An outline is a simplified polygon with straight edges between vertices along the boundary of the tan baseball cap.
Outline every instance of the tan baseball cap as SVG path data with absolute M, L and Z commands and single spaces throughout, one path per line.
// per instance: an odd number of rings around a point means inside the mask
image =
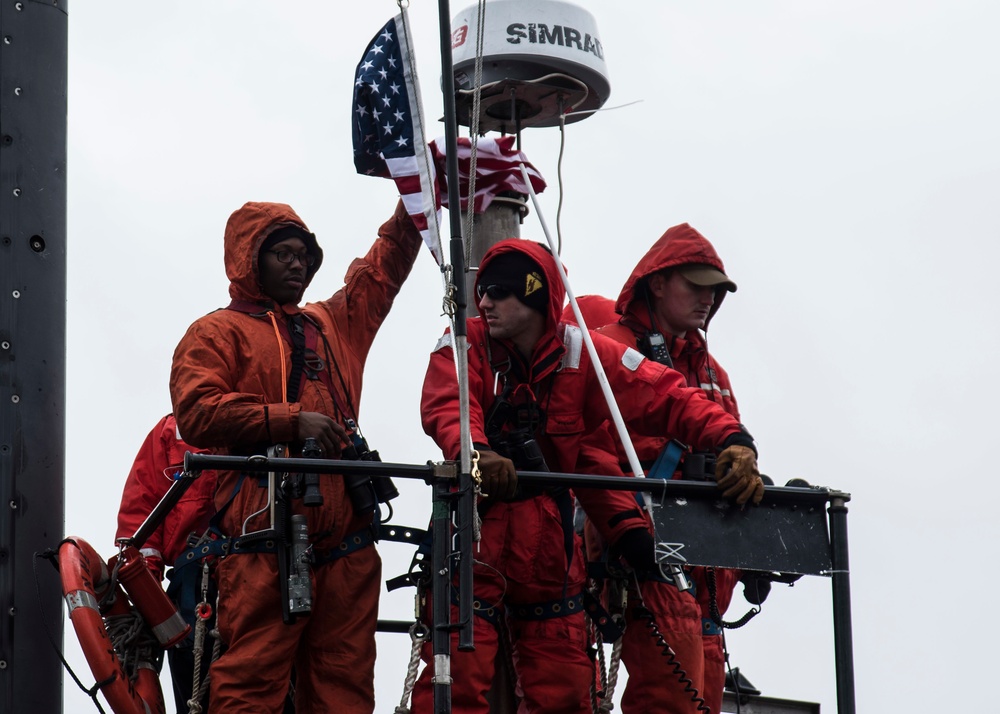
M 680 266 L 675 269 L 685 278 L 696 285 L 703 286 L 723 286 L 728 292 L 735 292 L 738 286 L 723 272 L 709 265 L 699 264 L 689 264 Z

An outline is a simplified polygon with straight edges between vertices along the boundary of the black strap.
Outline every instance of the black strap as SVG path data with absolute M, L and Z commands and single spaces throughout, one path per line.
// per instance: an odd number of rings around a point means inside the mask
M 292 314 L 287 316 L 290 337 L 292 344 L 292 353 L 291 357 L 292 367 L 288 380 L 287 391 L 287 402 L 293 402 L 297 401 L 306 359 L 305 350 L 305 329 L 302 314 Z

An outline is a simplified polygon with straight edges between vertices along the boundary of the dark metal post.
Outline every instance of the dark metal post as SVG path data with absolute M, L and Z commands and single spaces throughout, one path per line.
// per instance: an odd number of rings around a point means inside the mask
M 839 714 L 856 714 L 855 694 L 849 566 L 849 551 L 848 546 L 846 497 L 838 497 L 831 498 L 828 510 L 832 556 L 832 579 L 835 652 L 838 710 Z
M 457 129 L 450 7 L 448 0 L 439 0 L 439 28 L 446 145 L 446 172 L 448 179 L 450 242 L 449 246 L 451 263 L 456 273 L 452 277 L 456 310 L 453 331 L 455 350 L 463 351 L 467 336 L 466 319 L 467 298 L 463 271 L 465 263 L 461 224 L 457 146 Z M 473 510 L 471 475 L 464 465 L 460 470 L 456 525 L 456 545 L 460 554 L 459 562 L 459 648 L 468 650 L 473 648 L 472 629 L 472 566 L 471 557 Z M 443 626 L 450 621 L 450 579 L 446 589 L 437 585 L 442 581 L 436 570 L 433 596 L 435 621 L 432 636 L 435 672 L 445 661 L 449 664 L 447 682 L 435 678 L 434 693 L 434 708 L 436 713 L 447 714 L 451 713 L 450 640 L 450 627 Z M 433 527 L 435 556 L 441 547 L 439 541 L 444 540 L 451 547 L 450 528 Z M 441 507 L 441 496 L 436 493 L 434 504 L 435 511 Z M 445 615 L 445 620 L 437 619 L 441 614 Z
M 0 340 L 0 711 L 51 714 L 62 711 L 62 668 L 46 637 L 46 629 L 60 644 L 64 625 L 58 584 L 43 582 L 36 596 L 33 569 L 34 554 L 56 544 L 64 531 L 64 464 L 65 418 L 67 15 L 66 0 L 9 0 L 0 4 Z M 38 571 L 50 577 L 50 568 Z
M 446 169 L 448 180 L 450 240 L 450 255 L 453 268 L 456 272 L 452 277 L 456 307 L 454 334 L 456 349 L 463 352 L 466 338 L 467 297 L 464 275 L 456 274 L 464 269 L 465 263 L 460 206 L 460 187 L 457 146 L 458 127 L 456 114 L 450 7 L 448 0 L 439 0 L 439 26 L 442 68 L 442 82 L 447 160 Z M 474 650 L 472 622 L 473 594 L 471 549 L 472 545 L 473 501 L 471 475 L 463 465 L 459 478 L 459 498 L 457 508 L 457 546 L 459 554 L 459 610 L 460 614 L 459 645 L 460 650 Z
M 449 485 L 438 482 L 433 485 L 431 529 L 433 535 L 432 544 L 432 643 L 433 661 L 427 664 L 433 673 L 433 709 L 436 714 L 451 714 L 451 670 L 450 666 L 451 608 L 451 593 L 452 581 L 450 561 L 452 543 L 451 534 L 451 497 Z

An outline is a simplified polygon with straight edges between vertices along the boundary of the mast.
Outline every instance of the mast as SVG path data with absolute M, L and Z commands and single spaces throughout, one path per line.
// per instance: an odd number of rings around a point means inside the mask
M 67 0 L 19 0 L 0 4 L 0 235 L 0 711 L 54 714 L 62 711 L 62 668 L 49 637 L 61 647 L 63 627 L 60 590 L 48 565 L 38 567 L 40 583 L 36 593 L 33 555 L 57 543 L 64 530 L 66 253 Z

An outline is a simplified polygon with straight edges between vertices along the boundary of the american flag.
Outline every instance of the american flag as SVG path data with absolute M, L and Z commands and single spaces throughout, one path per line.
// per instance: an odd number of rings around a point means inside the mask
M 355 165 L 358 173 L 393 178 L 399 190 L 405 207 L 428 247 L 440 264 L 438 228 L 440 221 L 439 204 L 435 187 L 435 170 L 420 124 L 420 96 L 417 78 L 411 67 L 414 57 L 401 13 L 388 22 L 370 42 L 357 68 L 354 90 L 353 115 L 353 140 Z
M 483 213 L 498 194 L 507 191 L 528 194 L 519 167 L 520 162 L 525 164 L 534 193 L 541 193 L 547 184 L 522 151 L 514 148 L 515 136 L 506 136 L 501 138 L 481 137 L 477 142 L 476 178 L 474 206 L 474 213 Z M 459 189 L 461 210 L 468 211 L 469 176 L 471 163 L 471 140 L 459 136 L 457 148 L 460 180 Z M 446 183 L 446 162 L 445 139 L 441 137 L 431 142 L 431 149 L 438 175 L 443 185 L 438 188 L 442 203 L 448 208 L 448 193 Z

